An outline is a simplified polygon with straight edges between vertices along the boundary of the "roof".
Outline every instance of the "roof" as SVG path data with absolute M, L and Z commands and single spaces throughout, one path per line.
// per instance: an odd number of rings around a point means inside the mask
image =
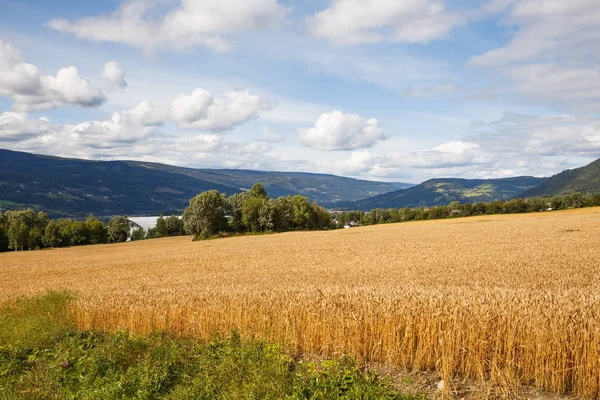
M 133 223 L 137 225 L 142 227 L 143 229 L 147 231 L 148 229 L 156 227 L 157 220 L 161 217 L 159 216 L 149 216 L 147 217 L 128 217 L 128 220 Z

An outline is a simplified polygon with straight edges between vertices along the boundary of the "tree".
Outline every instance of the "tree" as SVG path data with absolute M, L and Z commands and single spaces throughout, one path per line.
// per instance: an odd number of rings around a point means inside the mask
M 184 225 L 183 220 L 179 217 L 175 215 L 171 215 L 170 217 L 166 218 L 165 223 L 167 236 L 180 236 L 185 234 Z
M 137 228 L 139 229 L 134 229 L 131 233 L 131 241 L 136 241 L 145 239 L 146 235 L 146 233 L 144 229 L 142 228 Z
M 259 223 L 260 210 L 263 206 L 264 198 L 260 197 L 250 197 L 245 200 L 243 205 L 242 212 L 242 221 L 245 226 L 253 232 L 260 232 L 260 221 Z
M 60 228 L 59 224 L 55 221 L 50 221 L 46 227 L 42 240 L 45 246 L 53 248 L 56 247 L 60 247 L 62 243 L 61 238 L 60 232 Z
M 69 228 L 68 240 L 70 245 L 73 246 L 87 245 L 91 243 L 90 240 L 90 233 L 88 227 L 86 223 L 82 221 L 72 221 Z
M 0 213 L 0 252 L 4 252 L 9 250 L 8 229 L 8 220 L 5 213 Z
M 164 237 L 168 236 L 167 225 L 165 220 L 162 214 L 161 214 L 159 218 L 157 220 L 155 228 L 156 230 L 155 234 L 158 235 L 155 237 Z
M 312 229 L 312 207 L 307 197 L 299 195 L 296 195 L 291 198 L 291 200 L 294 210 L 294 225 L 296 229 L 305 230 Z
M 292 230 L 294 227 L 294 207 L 290 196 L 285 197 L 279 197 L 273 201 L 274 214 L 273 221 L 273 230 L 281 232 L 286 231 Z
M 9 248 L 15 250 L 34 249 L 43 247 L 42 238 L 49 220 L 47 215 L 41 211 L 37 213 L 30 209 L 24 210 L 10 211 L 6 213 L 8 230 L 7 228 L 7 233 Z
M 127 241 L 129 230 L 129 222 L 126 215 L 122 217 L 120 216 L 115 217 L 108 222 L 107 228 L 108 240 L 110 243 L 114 243 L 123 242 Z
M 189 205 L 185 210 L 183 214 L 184 227 L 187 233 L 194 235 L 196 239 L 200 239 L 207 238 L 214 235 L 227 228 L 227 221 L 224 215 L 225 195 L 221 195 L 217 190 L 211 190 L 200 194 L 191 199 Z
M 265 199 L 268 197 L 266 192 L 261 183 L 255 183 L 249 192 L 250 195 L 253 196 L 259 197 Z
M 9 248 L 16 251 L 20 250 L 23 251 L 26 245 L 29 234 L 29 229 L 25 223 L 17 218 L 15 218 L 10 222 L 8 232 Z
M 325 208 L 318 206 L 315 201 L 313 204 L 313 224 L 316 229 L 330 229 L 332 226 L 332 218 L 330 213 L 325 210 Z
M 104 224 L 92 215 L 91 215 L 86 218 L 86 223 L 89 236 L 89 244 L 100 244 L 107 243 L 108 237 L 107 229 Z
M 242 211 L 243 205 L 245 201 L 248 197 L 248 192 L 243 192 L 241 193 L 237 193 L 227 198 L 225 204 L 225 212 L 230 215 L 229 224 L 230 228 L 235 232 L 242 232 L 246 229 L 242 220 Z

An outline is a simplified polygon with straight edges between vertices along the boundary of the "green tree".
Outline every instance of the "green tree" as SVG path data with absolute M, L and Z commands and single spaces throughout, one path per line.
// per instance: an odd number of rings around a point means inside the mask
M 50 221 L 46 227 L 42 240 L 45 246 L 53 248 L 56 247 L 61 247 L 62 243 L 59 224 L 55 221 Z
M 277 210 L 275 206 L 275 202 L 272 198 L 267 200 L 263 200 L 262 206 L 259 210 L 258 216 L 259 230 L 266 232 L 271 232 L 275 230 L 277 214 Z
M 85 224 L 87 225 L 87 229 L 89 236 L 89 240 L 88 238 L 90 244 L 100 244 L 107 243 L 108 239 L 108 234 L 106 226 L 100 221 L 92 215 L 87 217 Z
M 42 238 L 44 234 L 46 226 L 49 221 L 48 216 L 42 212 L 37 213 L 30 209 L 22 210 L 10 211 L 6 213 L 8 227 L 7 234 L 10 248 L 15 250 L 34 249 L 43 247 Z
M 252 187 L 249 193 L 252 196 L 261 197 L 259 198 L 267 199 L 267 194 L 261 183 L 255 183 Z
M 299 195 L 296 195 L 291 198 L 291 200 L 294 210 L 294 228 L 302 230 L 307 230 L 312 229 L 313 217 L 312 215 L 313 211 L 312 207 L 307 197 Z
M 159 218 L 157 220 L 155 228 L 156 230 L 156 237 L 164 237 L 168 236 L 168 233 L 166 221 L 162 214 L 161 214 Z
M 25 223 L 21 219 L 15 218 L 10 222 L 8 232 L 9 248 L 16 251 L 20 250 L 23 251 L 27 243 L 27 240 L 29 236 L 29 229 Z
M 127 241 L 129 230 L 129 222 L 127 216 L 119 216 L 115 217 L 108 222 L 107 228 L 108 240 L 110 243 L 114 243 L 123 242 Z
M 285 197 L 280 197 L 276 199 L 271 203 L 274 209 L 273 224 L 273 230 L 280 232 L 294 230 L 294 206 L 290 196 Z
M 260 215 L 260 211 L 264 204 L 262 203 L 266 201 L 263 197 L 250 197 L 245 200 L 243 205 L 242 212 L 242 221 L 245 226 L 253 232 L 260 232 L 260 224 L 259 219 Z
M 183 214 L 184 227 L 187 233 L 194 235 L 196 239 L 200 239 L 207 238 L 227 229 L 227 221 L 224 215 L 225 195 L 221 195 L 217 190 L 211 190 L 200 194 L 191 199 L 189 205 L 185 210 Z
M 225 206 L 225 213 L 229 215 L 229 225 L 232 231 L 237 232 L 243 232 L 246 228 L 242 220 L 242 210 L 244 202 L 248 197 L 248 192 L 243 192 L 234 194 L 226 199 Z
M 137 228 L 139 229 L 134 229 L 131 233 L 131 241 L 133 241 L 144 240 L 146 237 L 146 233 L 144 229 L 142 228 Z
M 8 229 L 8 219 L 5 213 L 0 213 L 0 252 L 4 252 L 9 250 Z
M 175 215 L 171 215 L 170 217 L 166 218 L 165 223 L 167 236 L 180 236 L 185 234 L 183 219 Z

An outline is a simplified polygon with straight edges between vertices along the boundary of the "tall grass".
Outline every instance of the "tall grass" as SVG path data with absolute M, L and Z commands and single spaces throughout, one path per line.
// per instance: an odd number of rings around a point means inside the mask
M 261 341 L 243 340 L 237 332 L 224 336 L 214 336 L 206 341 L 178 338 L 165 334 L 156 333 L 146 336 L 136 336 L 124 331 L 109 333 L 90 330 L 76 330 L 69 316 L 68 303 L 73 297 L 60 293 L 51 293 L 45 296 L 19 300 L 0 309 L 0 321 L 3 325 L 0 346 L 0 398 L 4 400 L 21 399 L 275 399 L 364 399 L 417 400 L 417 397 L 401 395 L 385 378 L 364 370 L 352 359 L 342 358 L 316 363 L 294 359 L 278 346 Z

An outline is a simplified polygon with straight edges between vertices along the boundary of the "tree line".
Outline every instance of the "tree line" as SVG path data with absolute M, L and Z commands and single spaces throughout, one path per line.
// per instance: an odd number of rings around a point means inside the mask
M 0 214 L 0 252 L 12 250 L 18 251 L 97 244 L 116 243 L 127 241 L 130 232 L 128 216 L 117 216 L 105 223 L 91 215 L 85 220 L 76 220 L 65 218 L 51 220 L 45 213 L 28 209 L 26 210 L 10 210 Z M 140 229 L 131 232 L 131 239 L 154 238 L 184 234 L 183 223 L 179 217 L 173 216 L 166 218 L 162 216 L 158 220 L 155 228 L 149 229 L 147 233 Z
M 116 216 L 106 223 L 91 215 L 85 221 L 69 219 L 50 220 L 47 214 L 29 209 L 0 212 L 0 252 L 11 250 L 17 251 L 96 244 L 125 242 L 129 237 L 131 241 L 189 234 L 197 239 L 210 238 L 218 235 L 266 232 L 280 232 L 292 230 L 332 229 L 331 215 L 322 207 L 302 196 L 269 198 L 261 184 L 255 184 L 250 190 L 230 196 L 213 190 L 201 193 L 192 199 L 181 217 L 174 215 L 165 218 L 161 215 L 158 219 L 155 227 L 145 230 L 141 228 L 130 230 L 128 216 Z
M 335 218 L 336 226 L 344 226 L 353 222 L 363 225 L 369 225 L 410 221 L 464 217 L 482 215 L 537 212 L 541 211 L 600 206 L 600 194 L 585 195 L 580 192 L 566 195 L 520 199 L 503 200 L 486 203 L 461 203 L 454 201 L 445 206 L 441 205 L 432 207 L 389 209 L 378 208 L 368 212 L 360 211 L 348 211 L 336 213 Z

